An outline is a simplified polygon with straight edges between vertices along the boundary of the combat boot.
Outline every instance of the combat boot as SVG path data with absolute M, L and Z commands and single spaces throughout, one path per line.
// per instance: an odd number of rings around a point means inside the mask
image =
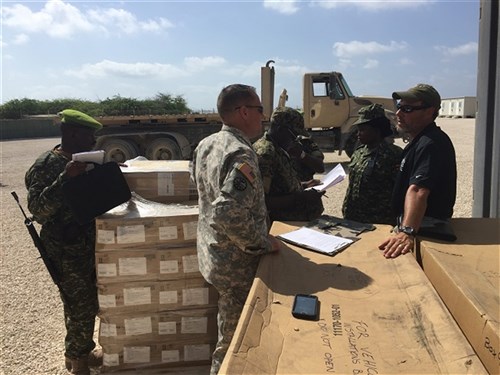
M 85 356 L 77 359 L 71 359 L 70 362 L 71 368 L 68 373 L 68 375 L 90 375 L 90 371 L 88 363 L 88 358 L 89 357 Z
M 88 358 L 88 363 L 89 367 L 98 367 L 102 366 L 103 362 L 103 353 L 102 349 L 98 348 L 95 349 L 89 353 Z M 71 359 L 65 357 L 65 365 L 67 370 L 70 371 L 72 368 L 71 363 Z

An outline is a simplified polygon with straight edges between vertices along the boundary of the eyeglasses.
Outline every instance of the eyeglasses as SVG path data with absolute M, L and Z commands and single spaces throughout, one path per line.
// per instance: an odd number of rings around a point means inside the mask
M 397 105 L 397 109 L 400 110 L 405 113 L 410 113 L 417 110 L 426 109 L 431 107 L 429 106 L 418 106 L 406 105 L 402 105 L 398 103 Z
M 252 108 L 258 109 L 256 110 L 261 114 L 263 114 L 264 109 L 263 106 L 249 105 L 244 105 L 236 107 L 235 106 L 235 110 L 237 110 L 243 107 Z

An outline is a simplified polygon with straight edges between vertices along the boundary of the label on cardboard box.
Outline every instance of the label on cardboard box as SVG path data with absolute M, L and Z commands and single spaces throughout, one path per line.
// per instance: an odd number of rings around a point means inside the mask
M 172 196 L 175 194 L 174 191 L 175 186 L 173 183 L 173 174 L 171 173 L 158 173 L 158 179 L 157 177 L 158 185 L 158 190 L 157 195 L 160 196 Z
M 195 221 L 191 222 L 183 223 L 183 227 L 184 237 L 185 240 L 189 240 L 196 239 L 197 233 L 197 221 Z
M 124 320 L 125 332 L 127 336 L 146 334 L 152 333 L 152 320 L 150 316 L 146 317 L 134 318 Z
M 138 305 L 151 304 L 151 288 L 147 287 L 139 287 L 137 288 L 127 288 L 123 290 L 124 298 L 124 305 Z
M 162 241 L 174 240 L 178 238 L 177 227 L 178 226 L 161 226 L 163 227 L 159 227 L 159 239 Z
M 182 292 L 182 305 L 203 305 L 208 304 L 209 300 L 209 292 L 208 288 L 193 288 L 189 289 L 184 289 Z
M 104 337 L 116 337 L 117 335 L 117 329 L 116 324 L 106 323 L 105 324 L 102 320 L 100 323 L 100 335 Z
M 114 230 L 97 230 L 97 243 L 104 244 L 114 244 L 115 242 Z
M 181 333 L 186 334 L 202 334 L 207 333 L 208 321 L 208 317 L 182 317 L 181 322 Z
M 162 350 L 161 355 L 161 361 L 165 363 L 175 362 L 179 362 L 180 360 L 180 355 L 179 350 Z
M 186 256 L 183 256 L 182 259 L 183 269 L 184 273 L 188 273 L 199 272 L 199 268 L 198 259 L 197 255 L 190 255 Z
M 103 365 L 107 367 L 119 366 L 119 354 L 111 354 L 103 353 Z
M 193 361 L 206 360 L 210 358 L 210 346 L 207 344 L 201 344 L 199 345 L 185 345 L 184 348 L 184 361 Z
M 114 264 L 99 263 L 97 266 L 97 276 L 100 277 L 115 277 L 117 276 L 117 272 L 116 265 Z
M 103 308 L 111 308 L 116 307 L 116 296 L 113 294 L 109 295 L 105 295 L 99 294 L 98 297 L 99 306 Z
M 123 359 L 124 363 L 150 363 L 150 347 L 146 346 L 138 346 L 136 347 L 123 347 Z
M 119 244 L 138 243 L 145 242 L 145 229 L 144 225 L 128 225 L 124 226 L 117 226 L 117 243 Z
M 178 302 L 178 300 L 177 291 L 160 291 L 159 296 L 159 303 L 162 304 L 173 304 Z
M 165 335 L 176 334 L 177 332 L 176 326 L 176 322 L 174 321 L 172 322 L 160 322 L 158 323 L 159 333 L 161 335 Z
M 119 272 L 121 276 L 143 275 L 147 275 L 147 261 L 145 257 L 135 257 L 131 258 L 121 258 L 118 260 L 119 266 Z
M 160 274 L 178 273 L 179 272 L 179 268 L 178 261 L 174 260 L 170 260 L 172 261 L 160 261 Z

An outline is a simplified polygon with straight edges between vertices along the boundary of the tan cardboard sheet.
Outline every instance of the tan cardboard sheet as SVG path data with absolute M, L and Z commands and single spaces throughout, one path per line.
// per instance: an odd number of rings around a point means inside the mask
M 447 374 L 485 374 L 485 369 L 414 258 L 411 254 L 387 261 L 376 247 L 389 233 L 389 226 L 382 226 L 375 231 L 362 234 L 362 238 L 334 257 L 324 255 L 286 245 L 277 253 L 263 258 L 220 374 Z M 291 314 L 293 298 L 296 293 L 314 294 L 320 298 L 320 317 L 318 321 L 296 320 Z M 278 234 L 295 228 L 282 223 L 274 223 L 271 233 Z
M 500 370 L 500 289 L 499 285 L 500 263 L 500 219 L 489 219 L 469 218 L 467 219 L 453 219 L 452 224 L 458 238 L 456 242 L 450 243 L 428 240 L 422 240 L 420 255 L 424 271 L 466 336 L 485 366 L 491 374 L 499 374 Z

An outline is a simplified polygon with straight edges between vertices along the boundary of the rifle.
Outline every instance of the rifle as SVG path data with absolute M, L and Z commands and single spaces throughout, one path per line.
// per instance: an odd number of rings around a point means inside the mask
M 58 272 L 48 254 L 42 242 L 34 225 L 33 219 L 28 217 L 22 207 L 17 196 L 16 192 L 12 191 L 11 193 L 18 205 L 25 219 L 24 223 L 33 241 L 35 246 L 38 250 L 40 254 L 40 257 L 43 261 L 54 283 L 58 288 L 61 294 L 64 295 L 60 285 L 61 278 Z

